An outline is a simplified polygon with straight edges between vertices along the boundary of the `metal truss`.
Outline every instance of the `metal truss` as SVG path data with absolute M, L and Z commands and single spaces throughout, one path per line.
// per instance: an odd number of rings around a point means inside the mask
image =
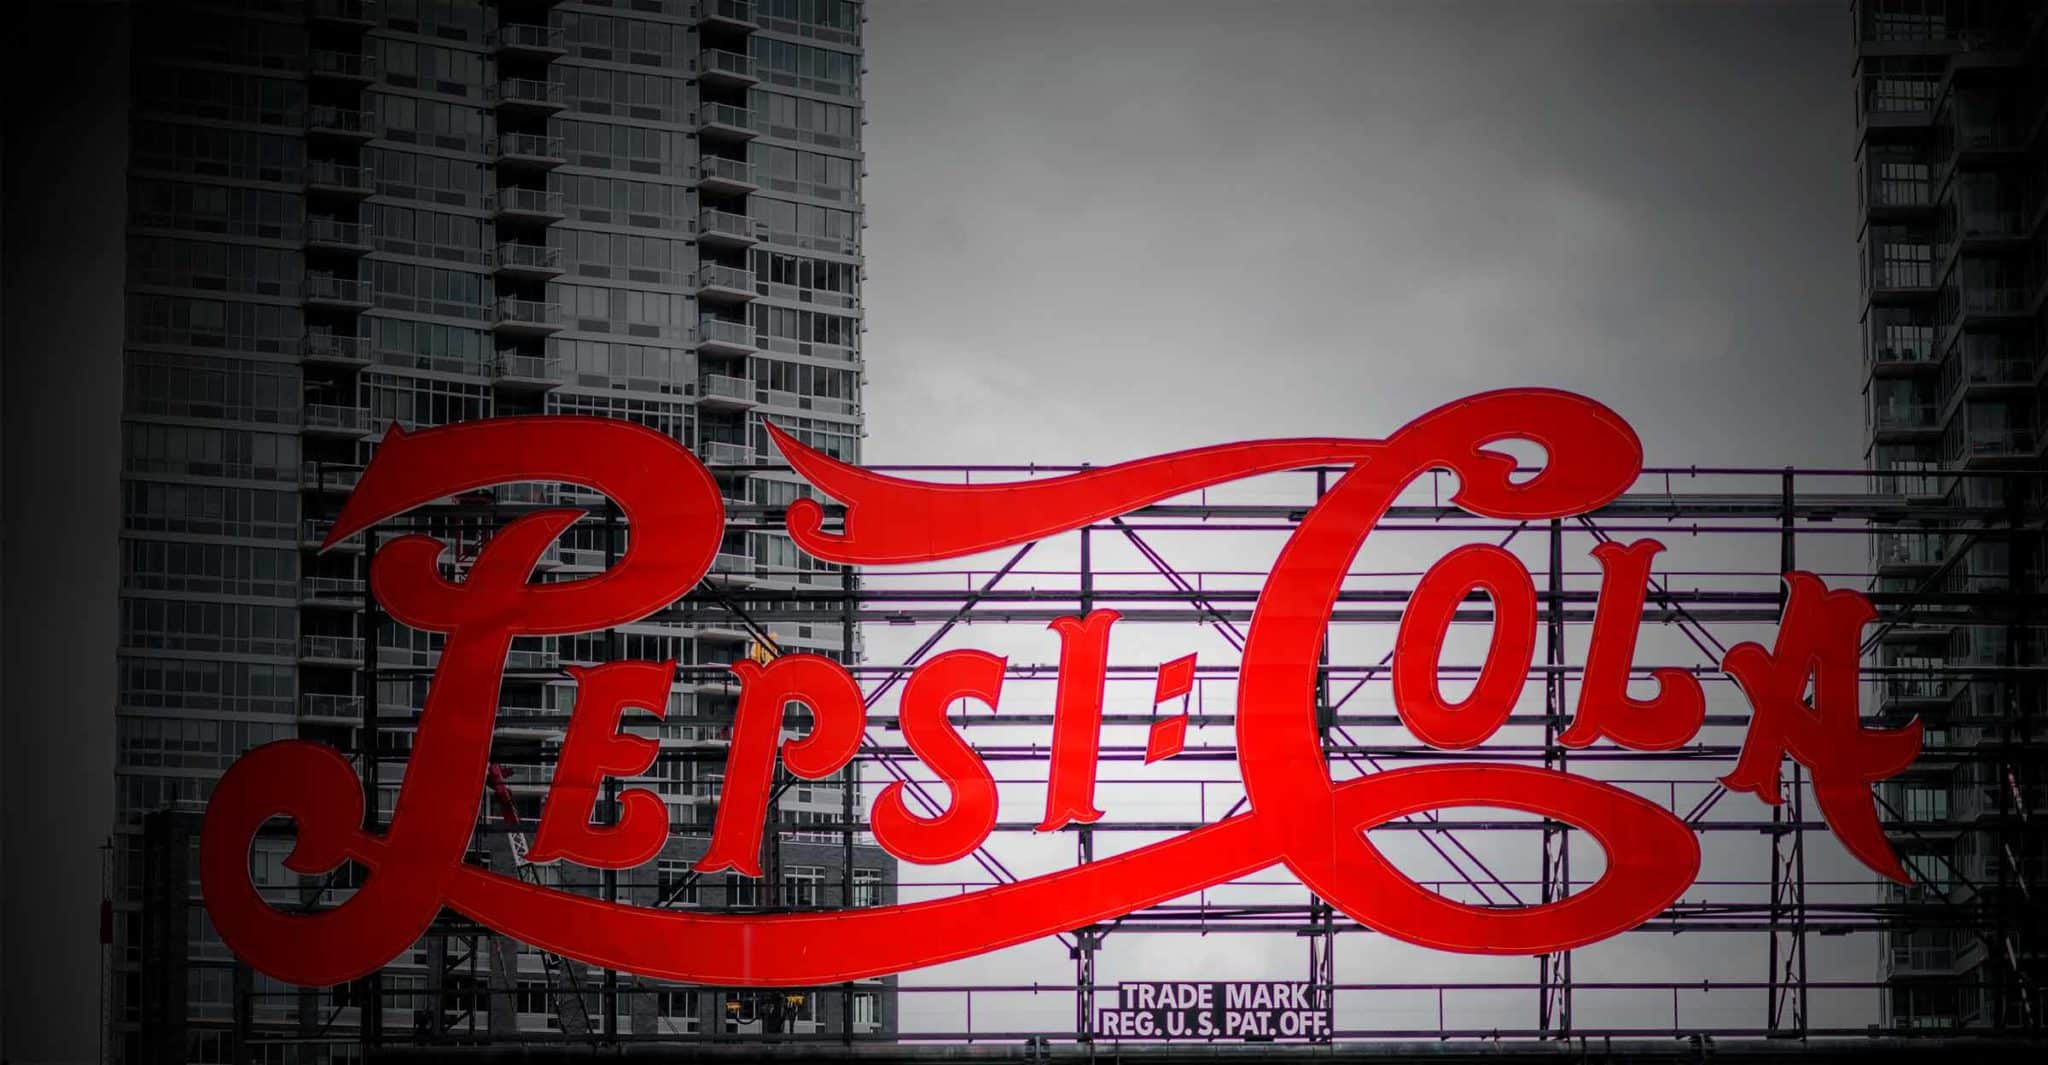
M 620 1031 L 621 1002 L 661 988 L 564 964 L 557 1031 L 493 1035 L 472 1020 L 498 990 L 472 982 L 424 989 L 436 1021 L 401 1030 L 375 1016 L 393 997 L 373 984 L 362 1012 L 377 1052 L 447 1053 L 689 1043 L 693 1054 L 740 1060 L 772 1043 L 790 1060 L 837 1046 L 884 1060 L 872 1043 L 1004 1045 L 1012 1056 L 1110 1052 L 1093 1025 L 1106 997 L 1104 958 L 1131 936 L 1250 936 L 1295 940 L 1338 1043 L 1481 1040 L 1581 1046 L 1599 1040 L 1846 1040 L 1877 1049 L 1936 1037 L 1983 1042 L 2040 1037 L 2044 919 L 2037 895 L 2043 849 L 2040 708 L 2048 643 L 2032 620 L 2041 603 L 2041 473 L 2007 470 L 1886 474 L 1834 469 L 1671 468 L 1646 470 L 1633 491 L 1592 515 L 1544 523 L 1489 521 L 1456 510 L 1442 481 L 1418 483 L 1379 524 L 1336 605 L 1317 686 L 1318 721 L 1333 776 L 1452 758 L 1406 737 L 1385 698 L 1389 658 L 1359 648 L 1390 645 L 1419 566 L 1376 567 L 1381 544 L 1427 563 L 1456 543 L 1483 540 L 1516 549 L 1536 577 L 1542 641 L 1521 704 L 1500 737 L 1454 757 L 1585 772 L 1667 804 L 1724 856 L 1683 899 L 1622 940 L 1663 940 L 1746 957 L 1738 980 L 1641 974 L 1597 951 L 1535 957 L 1526 979 L 1358 979 L 1343 963 L 1375 934 L 1275 869 L 1059 937 L 1072 968 L 986 982 L 905 978 L 892 990 L 900 999 L 964 1004 L 963 1022 L 866 1036 L 851 1030 L 757 1034 Z M 1245 806 L 1233 782 L 1230 695 L 1267 556 L 1344 471 L 1331 467 L 1260 478 L 1260 493 L 1184 496 L 968 566 L 843 571 L 826 567 L 719 574 L 651 621 L 744 630 L 754 654 L 781 653 L 771 630 L 833 625 L 846 645 L 907 626 L 926 637 L 897 661 L 852 664 L 872 710 L 857 779 L 901 783 L 930 811 L 944 805 L 895 729 L 891 693 L 926 656 L 1008 622 L 1022 631 L 1105 606 L 1129 624 L 1206 642 L 1190 713 L 1191 741 L 1179 758 L 1142 778 L 1151 795 L 1173 795 L 1184 814 L 1119 816 L 1112 803 L 1146 750 L 1131 730 L 1153 720 L 1113 693 L 1152 678 L 1153 662 L 1114 660 L 1101 754 L 1109 817 L 1067 829 L 1080 863 L 1123 840 L 1191 830 Z M 1730 767 L 1749 712 L 1716 668 L 1732 643 L 1768 638 L 1785 600 L 1778 574 L 1797 567 L 1867 593 L 1881 614 L 1866 641 L 1864 717 L 1937 722 L 1918 766 L 1982 783 L 1982 796 L 1926 809 L 1879 788 L 1872 795 L 1902 850 L 1927 840 L 1983 840 L 1977 863 L 1915 861 L 1913 889 L 1887 889 L 1852 864 L 1818 872 L 1826 832 L 1795 765 L 1779 807 L 1728 794 L 1715 780 Z M 1561 746 L 1599 582 L 1585 554 L 1592 544 L 1651 536 L 1665 541 L 1641 619 L 1667 646 L 1639 651 L 1634 676 L 1677 665 L 1709 682 L 1708 721 L 1694 744 L 1659 754 Z M 1422 882 L 1463 902 L 1514 907 L 1561 899 L 1599 874 L 1562 822 L 1454 812 L 1419 814 L 1373 831 L 1407 839 L 1436 869 Z M 904 899 L 1017 880 L 1006 844 L 1035 831 L 1037 810 L 1020 795 L 1043 783 L 1047 713 L 1025 708 L 954 715 L 1005 785 L 1005 816 L 971 860 L 928 873 L 903 866 Z M 380 664 L 374 641 L 365 641 L 366 707 L 355 754 L 369 787 L 402 763 L 413 719 L 377 711 L 375 679 L 427 671 Z M 1975 962 L 1949 973 L 1882 972 L 1879 951 L 1918 935 L 1942 937 Z M 423 531 L 481 533 L 524 508 L 503 497 L 449 503 L 414 518 Z M 1931 983 L 1978 1004 L 1953 1026 L 1925 1026 L 1891 1004 L 1899 989 Z M 1053 467 L 916 466 L 891 471 L 936 482 L 975 483 L 1067 472 Z M 629 871 L 562 886 L 611 896 L 654 885 L 659 905 L 673 905 L 688 886 Z M 1872 962 L 1863 976 L 1814 976 L 1813 948 L 1845 941 L 1865 942 Z M 493 949 L 489 933 L 450 915 L 435 930 L 452 943 L 443 975 Z M 1072 1024 L 1007 1024 L 1001 1002 L 1071 996 Z M 728 515 L 729 535 L 781 532 L 781 509 L 737 503 Z M 1011 660 L 1005 692 L 1049 691 L 1053 660 Z M 1967 631 L 2000 633 L 1997 654 L 1910 654 Z M 1868 996 L 1860 1023 L 1829 1022 L 1817 1015 L 1818 996 Z M 843 836 L 848 854 L 866 827 L 848 788 L 841 821 L 803 829 Z M 727 664 L 708 654 L 680 669 L 714 700 Z M 1658 1007 L 1590 1020 L 1585 1003 L 1617 993 Z M 559 729 L 561 716 L 507 710 L 502 729 Z M 1527 1001 L 1480 1025 L 1458 1003 Z M 318 1042 L 302 1028 L 248 1035 L 259 1046 Z M 1392 1019 L 1349 1008 L 1380 997 L 1413 1004 Z M 1452 682 L 1476 674 L 1476 657 L 1448 655 L 1440 674 Z M 662 759 L 718 763 L 722 749 L 663 750 Z M 497 836 L 530 828 L 480 821 L 477 855 Z M 1699 1006 L 1713 993 L 1755 1003 L 1738 1014 Z M 1165 1048 L 1118 1043 L 1114 1052 L 1167 1060 Z M 1491 613 L 1475 599 L 1457 618 L 1483 627 Z M 599 509 L 608 545 L 620 544 L 615 513 Z M 722 478 L 777 472 L 777 467 L 714 470 Z M 1285 1056 L 1294 1051 L 1270 1045 L 1228 1051 Z M 367 601 L 361 632 L 376 632 L 379 616 Z M 772 851 L 792 830 L 771 824 Z M 516 676 L 552 677 L 554 663 Z

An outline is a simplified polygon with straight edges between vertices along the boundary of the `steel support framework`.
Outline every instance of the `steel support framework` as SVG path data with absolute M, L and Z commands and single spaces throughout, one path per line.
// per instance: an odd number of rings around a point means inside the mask
M 397 997 L 372 978 L 361 1006 L 363 1052 L 689 1043 L 739 1059 L 741 1045 L 1010 1044 L 1047 1051 L 1106 1046 L 1094 1029 L 1105 955 L 1131 935 L 1295 937 L 1337 1042 L 1427 1040 L 1799 1039 L 2040 1038 L 2043 919 L 2037 896 L 2043 838 L 2038 715 L 2047 643 L 2030 623 L 2040 599 L 2041 475 L 2026 470 L 1941 473 L 1939 491 L 1854 469 L 1649 469 L 1630 493 L 1593 515 L 1539 524 L 1490 521 L 1454 509 L 1440 481 L 1418 483 L 1383 519 L 1338 600 L 1317 681 L 1318 725 L 1334 776 L 1449 758 L 1403 735 L 1390 708 L 1350 708 L 1385 692 L 1388 661 L 1356 645 L 1389 645 L 1419 567 L 1374 568 L 1379 545 L 1397 544 L 1426 563 L 1458 543 L 1483 540 L 1516 548 L 1535 574 L 1543 643 L 1504 736 L 1455 757 L 1590 773 L 1658 799 L 1699 829 L 1714 854 L 1755 853 L 1724 877 L 1710 863 L 1696 889 L 1623 940 L 1696 935 L 1705 949 L 1755 951 L 1745 979 L 1635 978 L 1628 966 L 1567 952 L 1536 958 L 1534 980 L 1343 978 L 1340 947 L 1367 951 L 1372 931 L 1295 885 L 1280 866 L 1243 880 L 1244 901 L 1210 890 L 1059 937 L 1073 962 L 1072 980 L 903 980 L 895 995 L 964 1005 L 963 1022 L 873 1035 L 853 1031 L 851 986 L 836 1030 L 758 1035 L 620 1031 L 621 1001 L 661 992 L 651 983 L 604 971 L 595 996 L 573 986 L 578 1003 L 601 1002 L 605 1019 L 540 1033 L 477 1023 L 508 990 L 474 976 L 493 936 L 450 913 L 437 923 L 434 975 L 432 1023 L 396 1022 Z M 1113 606 L 1129 625 L 1168 626 L 1240 651 L 1263 569 L 1215 560 L 1269 555 L 1343 470 L 1331 468 L 1262 477 L 1256 498 L 1217 491 L 1166 501 L 1070 534 L 1057 551 L 1030 544 L 982 563 L 846 571 L 822 565 L 707 583 L 653 620 L 743 627 L 756 654 L 781 653 L 771 628 L 835 626 L 851 653 L 860 638 L 907 626 L 930 635 L 899 661 L 854 663 L 872 718 L 852 779 L 872 785 L 899 780 L 928 812 L 945 805 L 895 729 L 889 692 L 941 644 L 967 645 L 992 622 L 1036 632 L 1053 619 Z M 1780 807 L 1721 789 L 1749 712 L 1715 667 L 1733 642 L 1768 639 L 1785 601 L 1778 575 L 1803 563 L 1837 586 L 1866 590 L 1881 613 L 1865 644 L 1865 719 L 1916 712 L 1936 723 L 1920 766 L 1953 768 L 1959 780 L 1990 781 L 1992 804 L 1902 805 L 1880 787 L 1872 796 L 1899 841 L 1988 837 L 1995 842 L 1979 866 L 1915 862 L 1916 887 L 1892 891 L 1858 868 L 1817 876 L 1807 844 L 1826 835 L 1807 800 L 1809 783 L 1794 765 Z M 1641 620 L 1679 649 L 1639 650 L 1632 676 L 1679 665 L 1709 683 L 1708 722 L 1695 743 L 1661 755 L 1561 745 L 1599 584 L 1584 547 L 1648 536 L 1664 540 Z M 1573 873 L 1573 830 L 1559 822 L 1453 812 L 1423 813 L 1373 831 L 1417 841 L 1440 871 L 1422 881 L 1465 902 L 1514 907 L 1559 899 L 1599 874 Z M 1180 815 L 1120 817 L 1111 799 L 1102 823 L 1070 826 L 1077 861 L 1094 861 L 1101 844 L 1188 830 L 1246 805 L 1229 769 L 1235 662 L 1204 651 L 1190 708 L 1190 746 L 1145 785 L 1187 793 Z M 967 862 L 929 872 L 903 866 L 899 890 L 905 900 L 1019 879 L 1003 857 L 1009 840 L 1035 831 L 1037 811 L 1008 793 L 1043 784 L 1045 712 L 1004 711 L 1000 735 L 963 706 L 954 716 L 1006 786 L 997 833 Z M 1896 936 L 1947 935 L 1982 975 L 1940 981 L 1980 989 L 1977 1013 L 1940 1028 L 1896 1024 L 1888 996 L 1903 977 L 1881 971 L 1878 950 Z M 355 754 L 369 793 L 398 775 L 417 715 L 380 713 L 377 679 L 429 670 L 384 663 L 374 638 L 364 640 L 364 709 Z M 1153 720 L 1114 693 L 1150 681 L 1153 665 L 1112 656 L 1103 786 L 1131 785 L 1145 746 L 1124 737 Z M 398 531 L 477 535 L 523 511 L 511 502 L 462 499 L 376 531 L 364 554 Z M 1889 642 L 1978 627 L 2003 629 L 2001 659 L 1887 661 Z M 1073 1025 L 975 1024 L 975 1004 L 1071 995 Z M 890 471 L 934 482 L 983 483 L 1068 472 L 1060 467 L 919 466 Z M 1861 976 L 1813 977 L 1809 947 L 1841 937 L 1870 944 L 1871 968 Z M 1584 995 L 1669 1000 L 1669 1016 L 1588 1022 Z M 848 857 L 842 899 L 854 898 L 852 855 L 867 798 L 845 788 L 840 824 L 803 828 L 842 836 Z M 740 504 L 727 515 L 730 533 L 778 533 L 781 509 Z M 1868 996 L 1867 1017 L 1854 1023 L 1816 1020 L 1814 996 Z M 1425 1002 L 1386 1024 L 1342 1007 L 1377 996 Z M 1053 662 L 1011 659 L 1007 691 L 1051 683 Z M 340 1041 L 322 1031 L 238 1032 L 253 1047 Z M 1527 995 L 1532 1008 L 1495 1007 L 1490 1025 L 1454 1020 L 1456 1001 L 1506 1002 Z M 615 900 L 649 880 L 639 870 L 604 875 L 592 888 Z M 1885 552 L 1893 537 L 1920 537 L 1943 546 L 1905 564 Z M 679 667 L 686 683 L 727 677 L 726 661 L 708 655 Z M 1753 997 L 1759 1007 L 1740 1016 L 1696 1005 L 1711 992 Z M 608 565 L 623 543 L 617 512 L 606 506 L 584 519 L 605 524 Z M 1971 550 L 1988 541 L 2004 546 L 2004 573 L 1972 568 Z M 506 711 L 501 728 L 560 728 L 561 716 Z M 1972 722 L 1973 690 L 1995 685 L 1999 720 Z M 1476 673 L 1477 656 L 1447 653 L 1440 675 L 1451 684 Z M 717 764 L 722 748 L 664 749 L 661 759 Z M 788 826 L 770 823 L 766 869 L 773 878 Z M 1503 855 L 1532 854 L 1535 875 L 1496 872 Z M 1484 630 L 1491 608 L 1476 597 L 1457 617 Z M 1968 505 L 1970 484 L 1992 484 L 2000 505 Z M 377 634 L 382 619 L 366 594 L 361 632 Z M 1144 979 L 1272 977 L 1166 971 Z M 658 885 L 657 905 L 674 905 L 687 884 Z M 481 821 L 477 855 L 493 832 L 522 831 Z M 1953 742 L 1967 720 L 1982 737 Z

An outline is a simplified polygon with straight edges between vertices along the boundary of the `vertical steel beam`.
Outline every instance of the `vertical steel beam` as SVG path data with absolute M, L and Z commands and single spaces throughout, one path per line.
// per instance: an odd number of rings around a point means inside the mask
M 1550 520 L 1546 564 L 1548 601 L 1545 612 L 1546 710 L 1544 718 L 1544 768 L 1562 772 L 1567 768 L 1567 751 L 1557 740 L 1567 723 L 1568 705 L 1563 666 L 1566 635 L 1563 602 L 1564 582 L 1562 520 Z M 1559 1039 L 1569 1039 L 1572 1030 L 1571 955 L 1570 951 L 1548 953 L 1539 958 L 1539 1031 Z M 1570 890 L 1568 829 L 1561 821 L 1546 820 L 1541 836 L 1541 901 L 1546 904 L 1566 897 Z
M 1093 1006 L 1095 995 L 1096 954 L 1100 940 L 1100 927 L 1093 925 L 1076 930 L 1073 951 L 1076 967 L 1076 1042 L 1086 1045 L 1093 1043 Z M 1079 612 L 1084 617 L 1094 608 L 1091 528 L 1084 527 L 1079 530 Z M 1094 850 L 1093 825 L 1084 823 L 1076 826 L 1078 859 L 1081 864 L 1092 862 Z

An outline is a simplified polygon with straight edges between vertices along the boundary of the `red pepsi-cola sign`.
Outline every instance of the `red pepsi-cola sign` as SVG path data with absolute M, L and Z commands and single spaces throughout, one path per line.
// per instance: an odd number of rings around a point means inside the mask
M 502 674 L 512 638 L 600 631 L 650 615 L 684 597 L 710 570 L 725 522 L 717 486 L 702 464 L 676 441 L 626 422 L 576 417 L 509 417 L 386 436 L 324 546 L 436 500 L 508 481 L 572 482 L 603 492 L 631 524 L 630 548 L 601 576 L 535 584 L 536 561 L 582 511 L 550 508 L 518 517 L 486 543 L 459 584 L 439 574 L 440 540 L 404 535 L 377 552 L 369 579 L 380 606 L 402 624 L 447 634 L 388 831 L 363 830 L 363 789 L 342 753 L 316 742 L 288 740 L 249 751 L 219 780 L 202 829 L 204 901 L 223 940 L 251 965 L 284 981 L 321 986 L 364 976 L 408 950 L 444 906 L 548 952 L 651 978 L 732 986 L 812 985 L 890 974 L 982 953 L 1103 921 L 1278 864 L 1359 923 L 1411 943 L 1473 954 L 1537 954 L 1583 946 L 1637 926 L 1672 904 L 1699 874 L 1696 834 L 1670 810 L 1616 786 L 1559 770 L 1479 761 L 1403 768 L 1339 782 L 1330 777 L 1314 714 L 1319 648 L 1348 565 L 1404 487 L 1432 469 L 1456 474 L 1456 506 L 1489 519 L 1544 520 L 1584 515 L 1619 497 L 1640 474 L 1642 447 L 1630 426 L 1606 406 L 1568 392 L 1522 389 L 1484 393 L 1429 411 L 1381 440 L 1290 439 L 1221 444 L 1011 485 L 936 485 L 889 477 L 838 462 L 769 427 L 792 467 L 846 510 L 834 531 L 815 501 L 794 502 L 786 522 L 798 547 L 827 562 L 875 566 L 951 559 L 1059 534 L 1206 486 L 1309 465 L 1349 468 L 1292 532 L 1261 590 L 1241 660 L 1234 734 L 1247 801 L 1243 812 L 1170 839 L 1064 871 L 945 898 L 834 912 L 726 914 L 656 910 L 560 892 L 464 862 L 486 773 Z M 1744 642 L 1722 661 L 1754 712 L 1737 764 L 1722 783 L 1777 804 L 1784 757 L 1806 766 L 1825 821 L 1857 859 L 1886 878 L 1907 879 L 1877 820 L 1870 784 L 1902 771 L 1919 752 L 1920 727 L 1867 728 L 1858 711 L 1859 634 L 1876 613 L 1864 596 L 1794 571 L 1774 647 Z M 1507 721 L 1535 653 L 1536 595 L 1529 570 L 1503 548 L 1471 544 L 1446 553 L 1421 579 L 1399 627 L 1390 680 L 1399 717 L 1420 741 L 1450 752 L 1480 746 Z M 754 876 L 775 764 L 812 780 L 844 769 L 867 735 L 866 703 L 850 672 L 822 655 L 734 663 L 741 690 L 711 847 L 695 868 Z M 662 802 L 645 789 L 624 790 L 615 824 L 590 821 L 605 778 L 643 773 L 657 754 L 652 740 L 618 733 L 625 709 L 663 713 L 674 664 L 625 660 L 570 671 L 579 688 L 529 859 L 622 870 L 652 860 L 669 832 Z M 1600 879 L 1562 900 L 1510 909 L 1461 905 L 1409 879 L 1372 844 L 1365 830 L 1407 815 L 1463 806 L 1510 808 L 1554 818 L 1594 837 L 1608 856 Z M 946 863 L 974 851 L 995 827 L 999 797 L 988 766 L 946 718 L 947 705 L 964 697 L 1000 709 L 1005 659 L 958 649 L 921 663 L 906 681 L 897 718 L 910 750 L 949 786 L 949 805 L 932 817 L 911 811 L 898 784 L 881 791 L 868 814 L 877 844 L 906 862 Z M 1576 714 L 1561 743 L 1660 751 L 1686 744 L 1704 720 L 1701 684 L 1685 670 L 1660 670 L 1655 698 L 1633 699 L 1626 689 L 1655 540 L 1595 548 L 1603 576 Z M 1055 622 L 1062 645 L 1043 832 L 1102 817 L 1093 799 L 1111 610 Z M 251 882 L 248 857 L 259 828 L 281 816 L 297 826 L 288 868 L 312 875 L 352 860 L 370 871 L 360 890 L 334 909 L 308 914 L 272 908 Z M 1476 590 L 1491 598 L 1495 621 L 1488 658 L 1470 695 L 1450 703 L 1438 687 L 1438 655 L 1457 605 Z M 1494 442 L 1534 440 L 1548 455 L 1543 470 L 1524 480 Z M 1160 667 L 1160 700 L 1186 692 L 1192 657 Z M 780 740 L 790 701 L 809 707 L 815 727 L 801 739 Z M 1180 735 L 1165 727 L 1152 736 L 1155 758 L 1178 750 Z

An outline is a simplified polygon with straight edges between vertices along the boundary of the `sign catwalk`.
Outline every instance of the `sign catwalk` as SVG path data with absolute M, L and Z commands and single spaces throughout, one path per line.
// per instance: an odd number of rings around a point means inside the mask
M 1206 486 L 1310 465 L 1349 468 L 1292 532 L 1260 592 L 1241 662 L 1234 730 L 1247 809 L 1179 836 L 1075 868 L 939 899 L 830 913 L 704 914 L 635 907 L 548 889 L 466 862 L 510 640 L 599 630 L 649 616 L 685 596 L 711 567 L 725 522 L 717 486 L 702 464 L 675 440 L 623 421 L 560 416 L 493 419 L 386 436 L 323 547 L 446 496 L 511 481 L 572 482 L 604 493 L 630 523 L 631 545 L 607 573 L 581 580 L 533 584 L 536 561 L 582 511 L 550 508 L 516 518 L 489 540 L 460 584 L 439 574 L 440 540 L 404 535 L 377 552 L 370 576 L 376 600 L 399 623 L 447 635 L 387 833 L 364 831 L 362 786 L 340 751 L 311 741 L 278 741 L 247 753 L 221 779 L 206 814 L 201 843 L 202 894 L 223 941 L 252 966 L 289 983 L 327 985 L 360 977 L 408 950 L 444 906 L 549 952 L 647 977 L 733 986 L 823 985 L 967 957 L 1106 920 L 1278 864 L 1357 922 L 1411 943 L 1472 954 L 1529 955 L 1580 947 L 1637 926 L 1675 902 L 1700 872 L 1696 835 L 1674 812 L 1619 787 L 1559 770 L 1482 762 L 1429 764 L 1333 782 L 1315 724 L 1318 655 L 1346 570 L 1403 488 L 1432 469 L 1457 476 L 1456 506 L 1485 518 L 1540 521 L 1586 514 L 1619 497 L 1639 475 L 1643 451 L 1634 430 L 1606 406 L 1567 392 L 1520 388 L 1476 395 L 1427 412 L 1382 440 L 1288 439 L 1216 445 L 1011 485 L 933 485 L 879 475 L 829 458 L 768 427 L 795 471 L 846 508 L 838 529 L 812 499 L 789 506 L 787 528 L 800 548 L 828 562 L 874 566 L 950 559 L 1048 537 Z M 1872 871 L 1906 880 L 1877 820 L 1870 784 L 1901 772 L 1919 752 L 1920 727 L 1866 728 L 1858 709 L 1859 638 L 1875 612 L 1865 597 L 1793 571 L 1775 646 L 1736 645 L 1720 663 L 1752 705 L 1752 721 L 1726 786 L 1777 804 L 1784 757 L 1805 765 L 1828 827 Z M 1507 721 L 1533 659 L 1537 600 L 1529 570 L 1504 548 L 1472 544 L 1449 552 L 1423 576 L 1400 622 L 1390 678 L 1399 719 L 1424 743 L 1451 752 L 1481 745 Z M 754 876 L 776 759 L 795 776 L 817 780 L 847 767 L 868 735 L 862 691 L 844 666 L 817 654 L 733 664 L 742 686 L 711 847 L 695 868 Z M 652 859 L 669 830 L 660 799 L 641 788 L 623 792 L 615 824 L 590 822 L 604 778 L 645 772 L 656 743 L 617 731 L 627 708 L 662 714 L 675 665 L 628 660 L 570 671 L 579 688 L 530 858 L 621 870 Z M 1370 842 L 1365 830 L 1409 814 L 1466 806 L 1502 807 L 1551 817 L 1592 835 L 1607 855 L 1602 877 L 1563 900 L 1507 909 L 1459 904 L 1409 879 Z M 911 812 L 899 782 L 881 791 L 869 814 L 877 843 L 906 862 L 945 863 L 974 851 L 996 826 L 998 795 L 991 771 L 945 716 L 949 703 L 968 698 L 999 709 L 1006 660 L 978 650 L 950 650 L 916 667 L 897 714 L 909 749 L 951 790 L 936 817 Z M 1705 706 L 1699 679 L 1680 669 L 1657 670 L 1657 696 L 1634 699 L 1625 691 L 1656 541 L 1597 547 L 1602 580 L 1580 696 L 1563 743 L 1669 751 L 1698 733 Z M 1044 830 L 1100 819 L 1092 798 L 1113 610 L 1054 622 L 1062 645 Z M 312 875 L 352 860 L 370 872 L 352 898 L 323 913 L 284 912 L 267 904 L 251 881 L 248 856 L 259 829 L 276 817 L 296 823 L 289 869 Z M 1452 704 L 1438 690 L 1437 661 L 1456 608 L 1476 591 L 1493 603 L 1493 640 L 1472 693 Z M 1525 480 L 1495 443 L 1514 438 L 1543 446 L 1546 464 Z M 1192 657 L 1161 665 L 1160 700 L 1186 692 Z M 815 725 L 805 737 L 779 742 L 787 703 L 808 706 Z M 1178 751 L 1179 734 L 1154 734 L 1152 758 Z

